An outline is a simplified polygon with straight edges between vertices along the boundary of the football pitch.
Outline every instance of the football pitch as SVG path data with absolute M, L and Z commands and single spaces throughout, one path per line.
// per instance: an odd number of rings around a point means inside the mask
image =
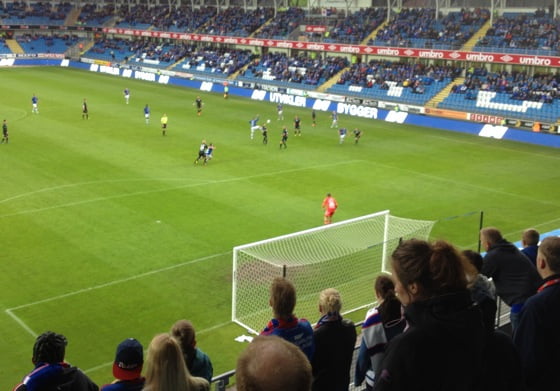
M 329 191 L 340 203 L 334 222 L 389 209 L 394 216 L 437 221 L 431 237 L 448 239 L 461 248 L 476 249 L 480 212 L 484 211 L 484 224 L 498 227 L 510 241 L 518 241 L 523 230 L 532 226 L 543 233 L 560 227 L 560 154 L 556 149 L 364 119 L 340 116 L 338 124 L 351 130 L 358 126 L 365 133 L 356 146 L 350 133 L 343 144 L 339 144 L 337 129 L 331 129 L 329 113 L 317 113 L 317 127 L 311 128 L 311 110 L 284 106 L 284 121 L 277 120 L 275 104 L 197 91 L 69 69 L 45 68 L 1 69 L 0 119 L 7 119 L 11 142 L 0 146 L 0 287 L 3 312 L 0 321 L 0 389 L 11 389 L 32 367 L 31 358 L 34 336 L 49 329 L 68 336 L 67 360 L 85 370 L 99 385 L 112 381 L 111 366 L 116 345 L 126 337 L 136 337 L 146 348 L 154 334 L 168 331 L 176 319 L 191 319 L 197 330 L 198 346 L 212 358 L 215 376 L 234 368 L 237 355 L 246 345 L 233 340 L 246 332 L 231 321 L 232 247 L 322 225 L 321 200 Z M 263 145 L 260 133 L 250 140 L 249 120 L 259 113 L 262 122 L 270 118 L 268 145 Z M 214 158 L 206 165 L 193 165 L 202 139 L 215 144 Z M 287 150 L 279 150 L 282 125 L 290 130 Z M 302 118 L 302 137 L 294 137 L 292 122 L 296 114 Z M 169 118 L 167 136 L 162 136 L 160 118 L 165 112 Z M 39 114 L 31 114 L 31 95 L 39 96 Z M 197 117 L 194 102 L 199 95 L 204 103 L 202 115 Z M 90 119 L 82 119 L 82 99 L 87 98 Z M 151 108 L 151 123 L 144 122 L 143 108 L 147 103 Z M 316 322 L 319 313 L 301 314 L 296 314 Z M 123 89 L 131 89 L 130 104 L 125 104 Z

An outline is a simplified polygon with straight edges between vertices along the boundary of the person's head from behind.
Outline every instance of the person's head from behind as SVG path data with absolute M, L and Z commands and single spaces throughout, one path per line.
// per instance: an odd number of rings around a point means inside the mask
M 493 227 L 485 227 L 480 232 L 480 238 L 482 246 L 487 252 L 491 246 L 497 243 L 503 239 L 501 232 L 497 228 Z
M 146 363 L 146 388 L 156 391 L 163 390 L 184 390 L 188 389 L 188 372 L 179 343 L 167 333 L 155 335 L 149 346 Z
M 552 236 L 544 239 L 541 243 L 538 250 L 536 266 L 541 277 L 546 278 L 555 275 L 560 274 L 560 237 L 556 236 Z
M 311 366 L 305 354 L 295 345 L 277 336 L 257 336 L 240 355 L 237 361 L 236 374 L 236 385 L 238 391 L 310 391 L 312 378 Z
M 33 349 L 33 354 L 32 361 L 34 364 L 43 363 L 53 364 L 63 362 L 65 355 L 65 351 L 67 344 L 67 340 L 65 336 L 51 331 L 47 331 L 37 337 Z
M 378 310 L 384 324 L 395 319 L 401 318 L 401 304 L 395 294 L 395 284 L 393 278 L 388 274 L 381 274 L 375 279 L 374 288 L 378 303 Z
M 432 244 L 424 240 L 410 239 L 401 243 L 392 254 L 392 265 L 396 278 L 395 290 L 401 303 L 405 306 L 417 300 L 422 300 L 441 295 L 460 291 L 467 288 L 467 274 L 471 276 L 475 274 L 474 269 L 459 252 L 454 246 L 447 242 L 442 240 L 437 241 Z
M 116 350 L 115 359 L 113 365 L 113 374 L 116 379 L 123 380 L 133 380 L 141 377 L 141 373 L 143 366 L 143 346 L 139 341 L 133 338 L 127 338 L 118 345 Z
M 280 319 L 287 319 L 293 316 L 294 309 L 296 304 L 296 293 L 294 285 L 288 280 L 282 277 L 275 277 L 270 288 L 270 304 L 276 317 Z
M 534 246 L 538 245 L 540 239 L 540 235 L 539 232 L 532 228 L 525 230 L 522 235 L 522 245 L 523 247 Z
M 320 292 L 319 301 L 319 312 L 323 315 L 335 315 L 340 313 L 342 306 L 342 302 L 341 297 L 339 291 L 333 288 L 328 288 Z
M 171 330 L 171 334 L 179 343 L 183 352 L 189 356 L 194 350 L 196 346 L 196 335 L 194 327 L 190 321 L 186 320 L 179 320 L 172 326 Z
M 462 255 L 474 266 L 478 273 L 482 273 L 481 272 L 483 264 L 483 258 L 480 253 L 472 250 L 462 250 Z

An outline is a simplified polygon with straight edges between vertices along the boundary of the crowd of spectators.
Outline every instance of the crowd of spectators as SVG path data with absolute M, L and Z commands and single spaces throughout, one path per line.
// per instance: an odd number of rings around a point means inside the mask
M 191 71 L 201 71 L 221 74 L 227 76 L 235 72 L 250 62 L 253 56 L 250 50 L 246 49 L 236 49 L 220 47 L 206 46 L 195 50 L 187 55 L 183 62 L 177 65 L 177 68 L 189 69 Z
M 338 56 L 327 56 L 323 58 L 319 55 L 315 56 L 303 54 L 295 57 L 290 57 L 283 53 L 270 53 L 254 60 L 247 69 L 244 75 L 252 77 L 295 83 L 311 85 L 315 86 L 320 84 L 330 78 L 349 65 L 349 61 L 347 58 Z
M 262 391 L 289 390 L 297 391 L 348 390 L 352 374 L 357 387 L 366 379 L 366 389 L 375 391 L 429 389 L 480 391 L 533 391 L 560 388 L 560 381 L 554 370 L 560 357 L 559 342 L 560 312 L 551 310 L 560 305 L 560 236 L 549 236 L 537 245 L 535 264 L 496 228 L 486 227 L 480 230 L 480 240 L 486 255 L 470 250 L 461 251 L 449 241 L 403 240 L 390 255 L 392 275 L 378 275 L 372 290 L 378 300 L 377 305 L 368 312 L 358 337 L 354 323 L 342 316 L 342 297 L 337 289 L 327 288 L 319 293 L 316 324 L 295 315 L 296 286 L 286 277 L 276 277 L 271 282 L 268 300 L 273 316 L 237 359 L 236 386 L 239 391 Z M 113 381 L 101 387 L 101 391 L 209 390 L 213 372 L 211 358 L 197 347 L 195 328 L 189 320 L 178 320 L 169 331 L 152 337 L 145 360 L 142 345 L 136 338 L 126 338 L 117 347 L 112 366 Z M 84 391 L 98 391 L 99 387 L 83 372 L 65 361 L 67 339 L 63 335 L 48 331 L 38 336 L 33 347 L 32 361 L 34 368 L 13 390 L 21 391 L 51 388 Z M 494 323 L 497 310 L 497 297 L 510 305 L 511 333 L 495 329 Z M 359 339 L 360 349 L 357 367 L 351 375 L 354 348 Z
M 479 40 L 475 48 L 478 50 L 497 50 L 506 52 L 511 51 L 521 50 L 536 54 L 540 51 L 546 51 L 553 55 L 560 55 L 560 20 L 553 19 L 551 14 L 549 17 L 544 10 L 538 10 L 533 13 L 505 13 L 494 21 L 493 24 L 484 37 Z
M 285 39 L 297 28 L 302 24 L 306 16 L 305 9 L 291 7 L 289 8 L 278 12 L 275 17 L 259 29 L 254 35 L 256 38 L 280 39 Z
M 114 5 L 108 4 L 102 7 L 98 7 L 98 5 L 94 3 L 87 3 L 82 6 L 76 23 L 79 25 L 96 26 L 100 26 L 107 22 L 110 18 L 114 16 Z
M 438 14 L 436 19 L 436 10 L 431 8 L 404 8 L 399 13 L 392 17 L 388 24 L 382 30 L 378 32 L 374 40 L 370 41 L 370 45 L 385 46 L 418 47 L 437 47 L 447 49 L 458 49 L 490 18 L 489 10 L 479 8 L 472 10 L 463 9 L 459 12 L 451 12 L 445 16 Z
M 385 21 L 387 14 L 387 8 L 368 8 L 361 9 L 346 16 L 343 10 L 338 11 L 334 10 L 327 15 L 315 16 L 310 16 L 306 18 L 305 23 L 309 25 L 327 26 L 327 31 L 323 32 L 307 32 L 305 35 L 308 40 L 319 42 L 338 42 L 354 44 L 359 44 L 380 25 Z
M 465 98 L 475 100 L 477 96 L 478 91 L 490 91 L 509 95 L 511 100 L 530 101 L 535 101 L 549 104 L 560 98 L 560 73 L 536 73 L 531 75 L 526 71 L 513 71 L 489 72 L 484 68 L 472 68 L 467 72 L 467 76 L 463 84 L 459 85 L 455 85 L 451 88 L 453 93 L 465 94 Z
M 80 40 L 78 36 L 74 34 L 59 34 L 55 33 L 51 34 L 46 34 L 29 33 L 18 36 L 16 40 L 26 52 L 63 53 Z
M 68 13 L 73 7 L 69 2 L 61 2 L 56 4 L 52 4 L 49 2 L 35 2 L 28 5 L 24 2 L 15 1 L 13 2 L 6 2 L 6 4 L 0 3 L 0 19 L 10 19 L 23 20 L 28 19 L 35 22 L 46 22 L 54 24 L 61 24 L 65 19 Z
M 352 65 L 351 68 L 343 73 L 337 83 L 341 85 L 352 85 L 370 88 L 377 86 L 382 89 L 389 89 L 388 82 L 393 82 L 400 86 L 410 88 L 416 93 L 423 93 L 423 87 L 437 81 L 443 81 L 447 79 L 452 79 L 461 74 L 462 69 L 455 66 L 415 63 L 395 62 L 384 60 L 371 60 L 366 63 L 357 63 Z
M 271 8 L 257 8 L 253 10 L 247 10 L 237 7 L 229 7 L 226 9 L 222 10 L 207 24 L 197 31 L 203 34 L 236 36 L 245 37 L 250 35 L 271 18 L 273 17 L 275 11 Z

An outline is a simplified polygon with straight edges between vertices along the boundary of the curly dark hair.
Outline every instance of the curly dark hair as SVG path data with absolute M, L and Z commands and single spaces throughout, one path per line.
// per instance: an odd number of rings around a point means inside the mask
M 65 336 L 51 331 L 47 331 L 37 337 L 33 349 L 33 362 L 36 363 L 42 362 L 43 363 L 58 363 L 64 361 L 65 349 L 68 342 Z

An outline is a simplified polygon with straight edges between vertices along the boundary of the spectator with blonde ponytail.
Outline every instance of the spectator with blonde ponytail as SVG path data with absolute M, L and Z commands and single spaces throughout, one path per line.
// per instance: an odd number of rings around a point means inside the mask
M 426 390 L 466 391 L 477 390 L 482 374 L 482 361 L 485 344 L 485 331 L 480 310 L 473 305 L 467 285 L 467 280 L 476 274 L 474 268 L 459 252 L 454 246 L 445 241 L 428 242 L 423 240 L 411 239 L 402 242 L 392 254 L 392 268 L 395 279 L 395 291 L 404 308 L 404 314 L 407 321 L 407 329 L 389 343 L 379 372 L 375 378 L 374 391 L 399 390 Z
M 377 300 L 377 306 L 368 311 L 364 322 L 362 326 L 362 338 L 356 366 L 354 382 L 355 386 L 361 385 L 364 380 L 366 381 L 366 390 L 372 390 L 374 382 L 384 355 L 387 343 L 393 338 L 403 332 L 406 325 L 401 309 L 401 304 L 395 294 L 395 287 L 394 282 L 390 275 L 386 274 L 381 274 L 376 278 L 374 286 L 375 293 Z
M 341 316 L 342 300 L 339 292 L 333 288 L 329 288 L 322 291 L 319 298 L 319 311 L 322 315 L 315 326 L 313 335 L 315 347 L 315 352 L 311 361 L 312 365 L 313 379 L 312 390 L 347 391 L 350 380 L 350 370 L 356 339 L 356 330 L 353 322 Z
M 199 377 L 194 377 L 188 372 L 179 343 L 169 333 L 164 333 L 155 336 L 152 340 L 149 346 L 146 363 L 147 368 L 146 375 L 146 379 L 143 391 L 209 391 L 209 384 L 207 380 Z

